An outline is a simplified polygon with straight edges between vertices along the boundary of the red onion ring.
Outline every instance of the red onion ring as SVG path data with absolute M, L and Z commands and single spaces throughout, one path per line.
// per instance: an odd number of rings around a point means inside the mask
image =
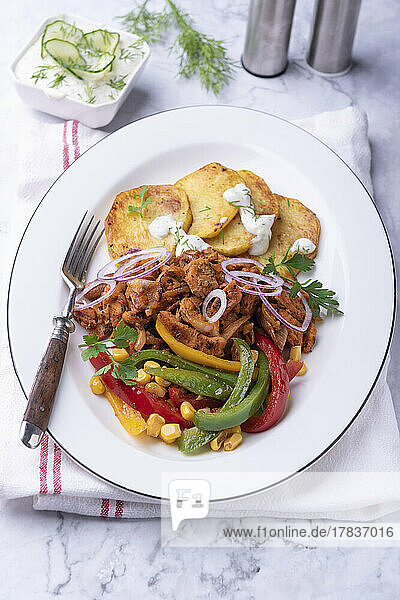
M 141 249 L 132 249 L 125 254 L 111 261 L 105 265 L 98 271 L 97 275 L 97 279 L 102 281 L 106 281 L 106 282 L 110 280 L 115 279 L 115 273 L 119 270 L 120 266 L 113 272 L 109 274 L 107 272 L 108 270 L 122 262 L 127 260 L 137 253 Z
M 225 260 L 221 262 L 221 267 L 225 275 L 231 276 L 234 280 L 243 283 L 243 276 L 250 277 L 254 277 L 256 276 L 259 280 L 263 281 L 268 285 L 275 288 L 281 286 L 283 283 L 283 279 L 278 276 L 269 274 L 265 275 L 261 273 L 258 274 L 247 271 L 230 271 L 227 267 L 231 265 L 238 265 L 246 263 L 252 264 L 258 267 L 262 271 L 264 267 L 261 263 L 253 259 L 245 258 L 231 258 Z M 239 272 L 242 275 L 238 275 Z
M 137 254 L 128 261 L 128 263 L 123 265 L 116 271 L 115 276 L 116 280 L 120 282 L 125 282 L 134 279 L 144 277 L 163 266 L 171 257 L 171 252 L 162 247 L 153 249 L 158 251 L 163 250 L 162 254 L 155 255 L 151 252 L 147 252 L 142 255 Z M 139 260 L 143 260 L 148 257 L 150 259 L 146 265 L 140 265 L 131 269 L 130 266 L 135 264 Z M 154 265 L 150 268 L 147 268 L 151 265 Z
M 106 282 L 113 280 L 124 282 L 140 277 L 146 276 L 166 263 L 171 258 L 171 253 L 163 247 L 157 247 L 146 251 L 138 249 L 134 249 L 122 256 L 108 263 L 100 269 L 97 275 L 98 280 Z M 132 267 L 139 261 L 147 260 L 147 262 L 136 267 Z M 108 271 L 117 265 L 119 266 L 113 273 L 109 274 Z
M 283 317 L 279 313 L 270 303 L 266 298 L 279 295 L 282 291 L 284 286 L 290 289 L 291 285 L 280 277 L 275 275 L 266 275 L 254 273 L 246 271 L 227 270 L 228 265 L 248 263 L 253 264 L 263 270 L 263 265 L 254 259 L 240 258 L 231 258 L 221 262 L 221 267 L 224 273 L 227 282 L 233 281 L 252 286 L 255 289 L 250 289 L 237 285 L 241 292 L 259 296 L 261 300 L 268 309 L 273 315 L 277 319 L 288 328 L 297 332 L 304 333 L 308 328 L 312 319 L 312 311 L 307 301 L 304 296 L 300 291 L 296 294 L 302 301 L 305 311 L 305 319 L 300 327 L 289 322 Z M 261 281 L 265 283 L 258 283 Z M 250 282 L 246 278 L 251 280 Z
M 87 285 L 76 297 L 75 300 L 74 310 L 78 311 L 95 306 L 110 296 L 111 296 L 114 291 L 117 284 L 115 280 L 112 279 L 108 281 L 103 281 L 95 280 Z M 99 285 L 104 285 L 109 286 L 109 290 L 105 292 L 98 298 L 93 301 L 87 302 L 85 298 L 86 294 Z M 81 306 L 77 305 L 82 302 L 86 302 Z
M 303 303 L 305 310 L 305 317 L 302 325 L 300 326 L 295 325 L 289 322 L 283 317 L 279 313 L 268 301 L 264 294 L 260 295 L 261 300 L 272 314 L 276 318 L 283 324 L 290 329 L 297 332 L 304 333 L 308 328 L 311 322 L 312 318 L 312 311 L 302 293 L 300 291 L 296 296 L 300 297 Z
M 202 307 L 202 316 L 212 323 L 218 321 L 224 313 L 226 309 L 227 305 L 227 299 L 226 294 L 223 290 L 219 289 L 215 289 L 208 294 L 204 300 Z M 214 298 L 219 298 L 221 305 L 215 314 L 211 318 L 207 314 L 207 309 L 210 303 Z

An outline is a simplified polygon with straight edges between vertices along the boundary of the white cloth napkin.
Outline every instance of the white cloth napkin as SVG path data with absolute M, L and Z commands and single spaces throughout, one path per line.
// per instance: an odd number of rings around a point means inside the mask
M 251 515 L 280 517 L 350 519 L 364 520 L 376 518 L 400 509 L 400 450 L 399 435 L 391 398 L 387 384 L 385 369 L 369 401 L 360 416 L 333 449 L 308 471 L 323 472 L 313 484 L 309 479 L 297 477 L 273 489 L 248 498 L 213 506 L 212 515 L 237 516 Z M 60 510 L 80 514 L 111 517 L 152 517 L 160 515 L 159 502 L 125 492 L 96 478 L 78 466 L 47 436 L 37 452 L 25 449 L 18 439 L 18 431 L 25 404 L 25 400 L 15 377 L 9 356 L 6 338 L 3 329 L 1 344 L 0 388 L 3 392 L 0 407 L 0 494 L 7 498 L 33 496 L 33 506 L 39 510 Z M 99 131 L 88 129 L 77 122 L 49 123 L 44 117 L 36 116 L 31 121 L 30 131 L 21 132 L 20 146 L 24 145 L 23 157 L 19 156 L 18 187 L 15 203 L 13 224 L 9 238 L 9 259 L 14 255 L 18 239 L 27 220 L 44 193 L 57 176 L 81 153 L 105 134 Z M 338 153 L 358 175 L 371 192 L 372 188 L 370 176 L 370 150 L 367 132 L 368 128 L 366 115 L 354 106 L 339 111 L 324 113 L 297 123 L 317 136 Z M 361 485 L 357 477 L 333 476 L 330 471 L 338 473 L 369 471 L 368 485 Z M 382 477 L 382 472 L 395 473 L 395 477 Z

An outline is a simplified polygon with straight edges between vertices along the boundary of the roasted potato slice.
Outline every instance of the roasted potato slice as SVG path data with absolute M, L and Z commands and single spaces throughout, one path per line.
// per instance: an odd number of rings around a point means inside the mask
M 189 234 L 194 234 L 204 238 L 212 238 L 218 235 L 222 228 L 228 224 L 237 214 L 238 209 L 227 202 L 223 197 L 225 190 L 243 182 L 240 176 L 234 171 L 218 163 L 210 163 L 177 181 L 175 185 L 183 189 L 188 196 L 193 219 Z
M 246 231 L 242 224 L 240 214 L 237 214 L 231 222 L 216 237 L 207 239 L 206 242 L 210 244 L 212 248 L 221 254 L 228 256 L 237 256 L 248 251 L 250 247 L 250 243 L 253 236 Z
M 320 232 L 320 223 L 318 217 L 309 209 L 296 199 L 289 198 L 274 194 L 275 198 L 279 201 L 280 209 L 280 219 L 275 222 L 272 228 L 272 238 L 267 252 L 258 258 L 262 263 L 266 263 L 269 257 L 274 253 L 276 263 L 280 262 L 284 256 L 288 248 L 292 246 L 295 241 L 300 238 L 309 238 L 316 246 L 316 250 L 307 256 L 314 258 L 317 252 Z M 281 269 L 282 275 L 287 275 L 287 269 Z
M 250 247 L 252 237 L 243 226 L 239 214 L 223 228 L 223 232 L 221 232 L 215 237 L 206 241 L 216 250 L 222 254 L 229 256 L 237 256 L 248 251 Z M 263 179 L 250 171 L 244 170 L 238 171 L 245 184 L 250 190 L 256 214 L 275 214 L 276 219 L 279 216 L 280 206 L 279 202 Z
M 141 203 L 139 192 L 144 186 L 122 192 L 116 197 L 105 221 L 105 228 L 110 258 L 116 258 L 133 248 L 147 249 L 157 246 L 164 246 L 173 253 L 176 245 L 174 236 L 170 234 L 161 240 L 150 235 L 148 227 L 153 220 L 159 216 L 171 214 L 175 220 L 183 222 L 183 229 L 187 232 L 192 221 L 192 217 L 187 196 L 182 188 L 171 185 L 151 185 L 143 196 L 144 202 L 151 197 L 151 202 L 144 207 L 141 216 L 139 212 L 129 212 L 128 207 L 133 206 L 140 207 Z
M 237 172 L 244 181 L 246 185 L 250 190 L 256 214 L 275 214 L 275 218 L 279 219 L 280 206 L 279 202 L 266 183 L 261 177 L 250 171 L 246 170 L 238 170 Z

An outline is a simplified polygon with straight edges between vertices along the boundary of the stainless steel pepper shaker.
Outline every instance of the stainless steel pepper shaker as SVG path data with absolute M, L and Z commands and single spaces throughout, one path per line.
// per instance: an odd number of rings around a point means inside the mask
M 329 76 L 336 76 L 344 74 L 352 67 L 352 51 L 360 7 L 362 0 L 316 0 L 315 4 L 313 24 L 306 61 L 311 68 L 321 74 Z
M 296 0 L 251 0 L 247 28 L 245 44 L 242 60 L 243 67 L 252 74 L 262 77 L 274 77 L 284 72 L 287 66 L 287 55 L 295 5 Z

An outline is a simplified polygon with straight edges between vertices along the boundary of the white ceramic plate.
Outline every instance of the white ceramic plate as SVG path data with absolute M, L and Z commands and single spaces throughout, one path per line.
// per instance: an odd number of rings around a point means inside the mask
M 183 456 L 177 449 L 153 440 L 132 438 L 122 429 L 105 399 L 92 395 L 87 384 L 93 369 L 81 361 L 77 347 L 83 332 L 79 327 L 70 340 L 66 362 L 49 430 L 59 445 L 74 459 L 97 476 L 129 490 L 156 497 L 161 495 L 161 478 L 164 472 L 207 474 L 213 500 L 232 498 L 264 489 L 301 470 L 315 461 L 338 440 L 363 407 L 381 370 L 389 346 L 394 317 L 394 272 L 390 246 L 377 210 L 364 187 L 342 160 L 316 138 L 290 123 L 269 114 L 241 108 L 220 106 L 203 106 L 178 109 L 153 115 L 126 126 L 98 143 L 68 168 L 46 194 L 29 223 L 16 256 L 9 292 L 9 335 L 15 369 L 25 394 L 29 392 L 41 354 L 46 346 L 52 326 L 51 317 L 59 312 L 67 292 L 59 276 L 59 268 L 74 231 L 86 208 L 105 217 L 115 195 L 122 190 L 150 183 L 169 183 L 209 162 L 218 161 L 236 169 L 249 169 L 264 177 L 273 191 L 299 199 L 318 214 L 321 221 L 321 239 L 315 275 L 329 288 L 336 290 L 345 314 L 337 318 L 327 318 L 318 328 L 318 343 L 307 359 L 308 374 L 293 383 L 290 405 L 283 419 L 267 433 L 248 435 L 240 448 L 234 452 L 208 452 L 195 457 Z M 92 273 L 108 260 L 104 242 L 95 255 Z M 232 473 L 231 477 L 221 477 L 221 473 Z

